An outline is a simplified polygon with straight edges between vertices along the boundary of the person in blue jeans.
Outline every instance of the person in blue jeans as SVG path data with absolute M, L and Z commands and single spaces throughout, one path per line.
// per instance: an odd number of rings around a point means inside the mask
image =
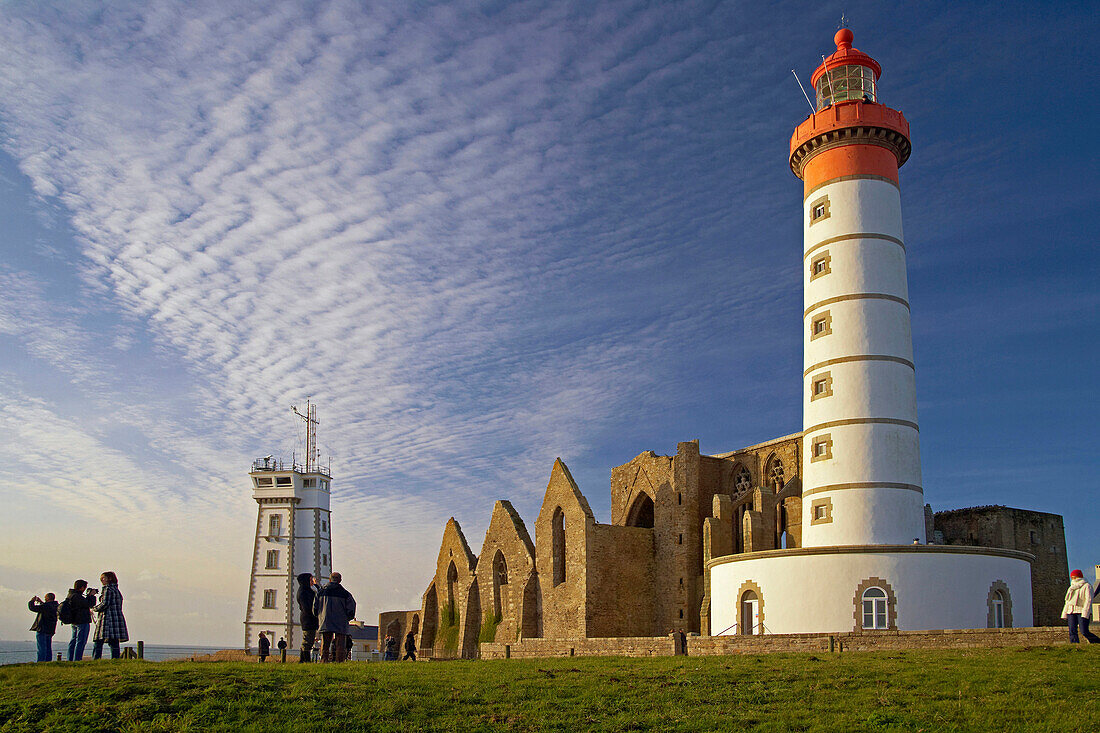
M 30 629 L 36 632 L 37 652 L 37 662 L 49 662 L 52 657 L 52 638 L 56 630 L 58 604 L 53 593 L 47 593 L 44 599 L 34 596 L 28 603 L 29 610 L 37 615 Z
M 68 646 L 68 661 L 81 661 L 88 638 L 92 617 L 91 610 L 95 603 L 96 589 L 88 590 L 88 584 L 86 580 L 78 579 L 68 593 L 64 603 L 67 605 L 69 620 L 62 622 L 72 624 L 72 636 Z

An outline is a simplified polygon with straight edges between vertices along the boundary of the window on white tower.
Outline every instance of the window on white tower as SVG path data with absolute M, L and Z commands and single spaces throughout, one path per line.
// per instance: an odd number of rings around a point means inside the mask
M 991 603 L 992 604 L 993 628 L 1005 628 L 1005 616 L 1004 609 L 1005 605 L 1003 593 L 999 591 L 994 591 Z
M 322 565 L 327 566 L 329 562 L 327 554 L 323 554 L 322 557 Z
M 872 587 L 863 592 L 862 599 L 863 622 L 862 629 L 884 629 L 888 628 L 887 609 L 887 595 L 883 589 L 876 587 Z
M 819 520 L 825 519 L 827 516 L 827 507 L 824 505 L 818 505 L 813 507 L 813 518 Z
M 279 565 L 279 550 L 268 550 L 266 557 L 266 569 L 278 569 Z
M 279 536 L 281 533 L 281 515 L 276 514 L 269 516 L 269 535 L 274 536 Z
M 274 589 L 265 589 L 263 599 L 263 608 L 268 609 L 272 609 L 276 607 L 276 594 L 278 592 Z

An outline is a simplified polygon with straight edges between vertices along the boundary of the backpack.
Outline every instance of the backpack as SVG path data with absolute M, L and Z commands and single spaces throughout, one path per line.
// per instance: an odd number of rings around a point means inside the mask
M 73 609 L 69 598 L 66 598 L 59 606 L 57 610 L 57 619 L 63 624 L 72 624 L 74 619 Z

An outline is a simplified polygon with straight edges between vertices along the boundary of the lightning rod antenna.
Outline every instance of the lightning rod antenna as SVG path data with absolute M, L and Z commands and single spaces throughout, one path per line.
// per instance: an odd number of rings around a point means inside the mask
M 811 115 L 813 115 L 816 111 L 813 104 L 808 96 L 808 95 L 797 74 L 794 69 L 790 69 L 795 78 L 811 110 Z

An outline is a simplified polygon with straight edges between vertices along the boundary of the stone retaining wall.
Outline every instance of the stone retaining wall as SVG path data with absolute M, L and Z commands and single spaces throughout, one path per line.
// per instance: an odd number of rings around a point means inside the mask
M 655 637 L 580 638 L 568 639 L 552 639 L 534 638 L 524 639 L 513 644 L 486 643 L 480 644 L 480 659 L 489 659 L 588 656 L 622 656 L 627 657 L 674 656 L 683 651 L 679 647 L 679 640 L 674 636 Z
M 1068 632 L 1061 627 L 1025 627 L 1004 629 L 946 630 L 821 634 L 798 634 L 750 636 L 733 635 L 713 637 L 689 636 L 681 642 L 676 635 L 661 637 L 548 639 L 525 639 L 512 644 L 485 643 L 480 645 L 480 659 L 489 659 L 588 656 L 621 656 L 628 657 L 689 655 L 703 656 L 789 652 L 831 652 L 919 649 L 951 649 L 1043 646 L 1068 644 Z

